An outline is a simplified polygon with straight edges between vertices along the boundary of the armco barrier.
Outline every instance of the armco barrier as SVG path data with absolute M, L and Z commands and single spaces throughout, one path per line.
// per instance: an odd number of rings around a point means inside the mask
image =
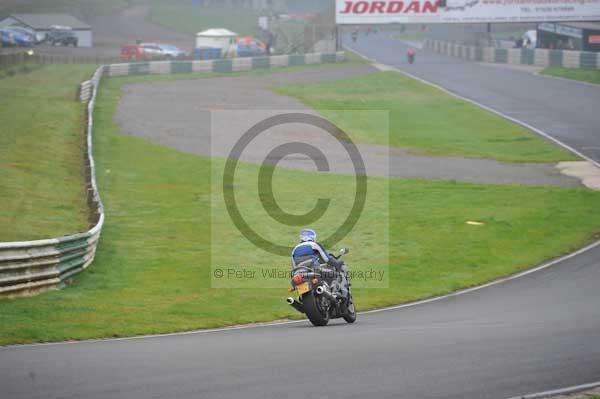
M 88 100 L 86 111 L 85 179 L 88 205 L 90 209 L 90 221 L 91 229 L 83 233 L 51 239 L 37 241 L 0 243 L 0 296 L 18 296 L 27 295 L 62 286 L 68 278 L 89 266 L 94 258 L 97 245 L 105 218 L 103 206 L 97 188 L 95 176 L 95 166 L 92 154 L 92 142 L 93 112 L 96 94 L 103 72 L 104 68 L 100 66 L 90 81 L 84 82 L 80 91 L 80 97 L 82 101 Z
M 217 72 L 224 73 L 293 65 L 340 62 L 344 59 L 344 52 L 328 54 L 315 53 L 302 55 L 242 58 L 208 61 L 162 61 L 105 65 L 98 68 L 91 79 L 82 83 L 79 90 L 78 99 L 83 102 L 87 102 L 86 115 L 86 144 L 85 148 L 86 170 L 86 188 L 90 213 L 90 230 L 83 233 L 58 238 L 36 241 L 0 243 L 0 296 L 20 296 L 34 294 L 48 289 L 61 287 L 72 276 L 88 267 L 93 261 L 105 218 L 104 210 L 97 187 L 95 175 L 95 167 L 92 150 L 93 112 L 98 88 L 103 75 L 118 76 L 141 74 L 161 74 L 207 72 Z
M 559 50 L 535 49 L 503 49 L 499 48 L 466 46 L 435 40 L 427 39 L 425 42 L 425 48 L 447 55 L 475 61 L 494 63 L 504 63 L 520 65 L 534 65 L 540 67 L 557 66 L 566 68 L 587 69 L 595 69 L 600 70 L 600 53 Z
M 91 97 L 93 92 L 94 86 L 93 82 L 90 80 L 84 82 L 80 85 L 79 96 L 78 95 L 79 99 L 82 103 L 85 103 L 89 101 Z

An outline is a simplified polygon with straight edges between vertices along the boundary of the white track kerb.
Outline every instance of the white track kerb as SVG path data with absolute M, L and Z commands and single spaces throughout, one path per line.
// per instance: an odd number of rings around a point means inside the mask
M 380 64 L 375 60 L 355 50 L 345 46 L 346 50 L 351 51 L 373 63 L 379 69 L 393 71 L 397 72 L 442 91 L 456 98 L 466 101 L 483 109 L 524 127 L 549 140 L 585 160 L 600 168 L 600 163 L 588 157 L 577 150 L 535 127 L 526 123 L 471 99 L 460 95 L 442 86 L 425 80 L 414 75 L 396 68 L 386 65 Z M 529 270 L 479 286 L 463 290 L 447 295 L 433 298 L 409 304 L 395 306 L 386 308 L 363 312 L 363 314 L 374 313 L 424 304 L 469 293 L 520 278 L 548 268 L 575 257 L 600 246 L 599 240 L 572 253 L 551 261 Z M 600 381 L 586 384 L 548 391 L 536 393 L 515 397 L 509 399 L 535 399 L 548 398 L 563 395 L 567 395 L 600 387 Z
M 560 76 L 549 75 L 541 73 L 541 71 L 537 71 L 533 73 L 533 75 L 544 78 L 548 79 L 552 79 L 564 81 L 571 83 L 583 85 L 598 88 L 600 88 L 600 84 L 599 83 L 595 83 L 578 80 L 560 77 Z
M 359 314 L 364 315 L 397 310 L 413 307 L 447 299 L 467 294 L 504 283 L 538 272 L 556 265 L 575 257 L 600 246 L 600 240 L 576 251 L 523 272 L 478 286 L 457 291 L 453 293 L 423 300 L 361 312 Z M 273 327 L 302 323 L 309 323 L 305 320 L 287 320 L 283 321 L 268 322 L 211 329 L 196 330 L 181 332 L 136 336 L 130 337 L 59 342 L 19 345 L 9 345 L 4 348 L 17 347 L 23 347 L 46 346 L 77 344 L 89 344 L 116 341 L 122 341 L 168 337 L 226 332 L 256 328 Z
M 600 239 L 578 250 L 530 269 L 508 277 L 502 278 L 477 286 L 457 291 L 449 294 L 408 303 L 362 312 L 359 313 L 364 315 L 397 310 L 414 307 L 463 295 L 508 282 L 546 269 L 583 254 L 595 248 L 600 247 Z M 287 320 L 227 327 L 212 329 L 195 330 L 191 331 L 118 338 L 86 340 L 22 345 L 10 345 L 6 347 L 23 347 L 80 344 L 86 344 L 143 339 L 152 339 L 165 337 L 226 332 L 255 328 L 272 327 L 308 322 L 304 320 Z M 385 69 L 399 72 L 411 78 L 432 86 L 458 98 L 462 99 L 532 130 L 562 147 L 600 167 L 598 163 L 590 159 L 569 146 L 541 131 L 529 125 L 467 98 L 463 97 L 444 88 L 392 67 L 379 65 Z M 375 63 L 375 61 L 349 48 L 347 49 L 354 52 L 362 57 Z M 584 389 L 589 389 L 600 385 L 587 384 Z M 521 398 L 539 398 L 545 396 L 524 396 Z M 546 397 L 551 396 L 546 392 Z
M 600 381 L 596 382 L 580 385 L 548 391 L 541 392 L 537 393 L 514 397 L 509 399 L 538 399 L 556 397 L 554 396 L 568 395 L 586 391 L 600 387 Z

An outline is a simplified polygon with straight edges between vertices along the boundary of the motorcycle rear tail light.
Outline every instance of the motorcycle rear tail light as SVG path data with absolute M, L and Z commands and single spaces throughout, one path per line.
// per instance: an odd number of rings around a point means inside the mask
M 293 277 L 292 282 L 296 285 L 298 285 L 304 282 L 304 276 L 302 274 L 298 274 Z

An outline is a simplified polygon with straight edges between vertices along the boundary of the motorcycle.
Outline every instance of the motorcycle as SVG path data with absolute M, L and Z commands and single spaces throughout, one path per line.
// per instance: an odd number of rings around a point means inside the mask
M 334 270 L 327 264 L 314 265 L 312 260 L 307 260 L 293 267 L 290 292 L 297 292 L 298 299 L 288 296 L 286 302 L 300 313 L 304 313 L 314 326 L 326 326 L 330 319 L 342 318 L 348 323 L 354 323 L 357 316 L 350 289 L 351 285 L 347 275 L 341 275 L 346 272 Z M 350 252 L 347 248 L 343 248 L 337 259 Z
M 412 49 L 407 52 L 407 60 L 409 64 L 413 64 L 415 60 L 415 53 Z

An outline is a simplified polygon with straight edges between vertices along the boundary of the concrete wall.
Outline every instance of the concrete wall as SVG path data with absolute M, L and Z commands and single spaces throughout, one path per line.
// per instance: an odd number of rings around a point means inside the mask
M 321 63 L 333 63 L 343 61 L 345 56 L 344 52 L 332 53 L 314 53 L 299 55 L 288 55 L 256 57 L 210 60 L 178 61 L 163 61 L 128 63 L 113 64 L 105 66 L 106 72 L 110 77 L 143 74 L 157 74 L 190 73 L 206 72 L 223 73 L 246 71 L 257 69 Z
M 81 31 L 75 31 L 78 37 L 78 43 L 79 47 L 92 47 L 93 45 L 93 35 L 91 30 L 83 30 Z
M 591 69 L 600 70 L 600 53 L 574 51 L 560 50 L 536 49 L 508 49 L 488 47 L 463 46 L 438 40 L 427 39 L 425 42 L 425 48 L 447 55 L 479 62 L 502 63 L 520 65 L 533 65 L 544 68 L 550 66 L 555 66 L 567 68 L 586 69 Z

